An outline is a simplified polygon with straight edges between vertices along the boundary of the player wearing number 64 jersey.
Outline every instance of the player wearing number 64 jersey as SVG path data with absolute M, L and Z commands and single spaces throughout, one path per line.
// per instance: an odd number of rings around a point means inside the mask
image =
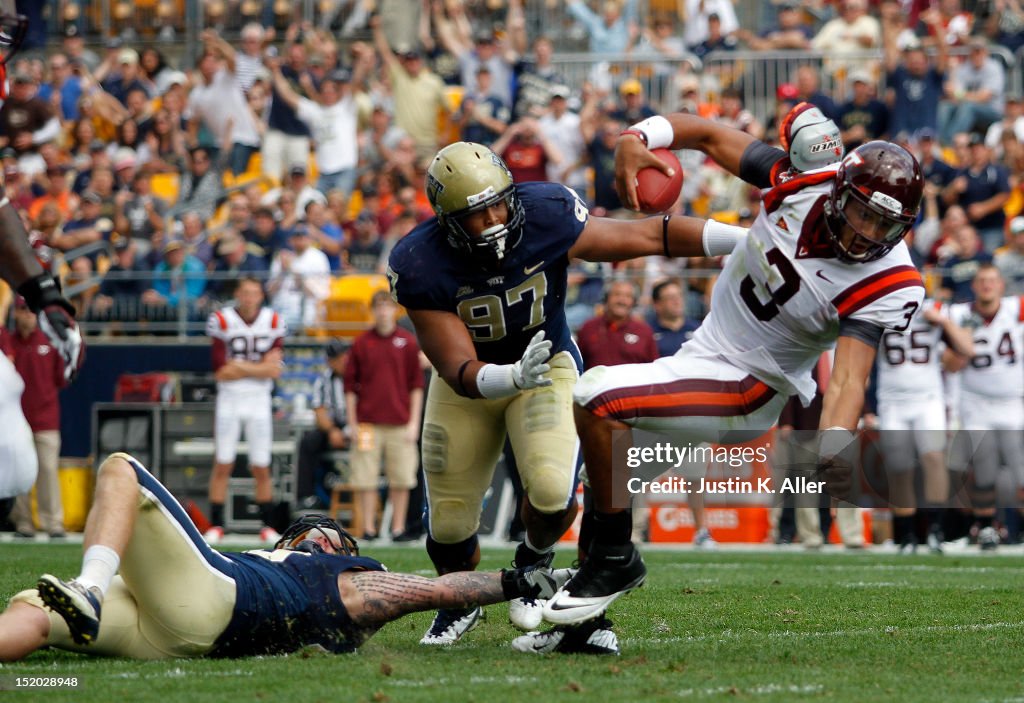
M 928 526 L 928 547 L 934 553 L 940 553 L 942 541 L 940 511 L 949 498 L 949 479 L 946 463 L 946 413 L 941 363 L 944 348 L 969 357 L 973 355 L 971 332 L 951 321 L 949 307 L 935 301 L 927 300 L 906 331 L 885 331 L 879 348 L 877 386 L 879 430 L 889 489 L 889 500 L 894 516 L 894 537 L 902 552 L 914 552 L 917 542 L 914 525 L 918 504 L 914 483 L 915 449 L 923 471 L 923 510 Z
M 963 430 L 957 437 L 956 458 L 962 462 L 969 457 L 974 473 L 972 502 L 979 527 L 978 541 L 982 549 L 995 549 L 1000 538 L 992 525 L 995 508 L 995 488 L 999 466 L 1006 466 L 1013 470 L 1019 491 L 1024 484 L 1024 380 L 1020 356 L 1024 349 L 1024 297 L 1005 296 L 1005 282 L 998 268 L 991 264 L 983 264 L 976 273 L 972 285 L 976 301 L 951 305 L 950 313 L 951 320 L 973 332 L 973 355 L 951 359 L 954 368 L 961 368 L 960 416 Z M 954 466 L 962 471 L 967 466 Z
M 544 607 L 544 618 L 555 623 L 575 623 L 599 616 L 616 597 L 642 584 L 647 570 L 630 540 L 631 525 L 625 461 L 630 427 L 668 434 L 675 442 L 735 442 L 758 435 L 773 426 L 788 396 L 796 393 L 807 405 L 816 391 L 811 372 L 823 352 L 835 346 L 835 365 L 824 399 L 820 428 L 841 430 L 821 446 L 823 476 L 832 495 L 846 495 L 852 480 L 849 464 L 836 456 L 858 424 L 864 391 L 883 329 L 907 329 L 923 298 L 923 283 L 902 240 L 917 216 L 924 187 L 920 168 L 913 156 L 899 146 L 879 141 L 865 143 L 836 163 L 775 184 L 772 174 L 785 153 L 736 130 L 689 114 L 648 119 L 622 134 L 616 148 L 616 182 L 625 204 L 636 206 L 636 172 L 645 167 L 664 169 L 649 148 L 700 149 L 728 171 L 765 191 L 761 211 L 743 245 L 736 248 L 714 288 L 710 313 L 693 337 L 675 355 L 649 363 L 593 368 L 583 375 L 574 392 L 576 420 L 595 503 L 595 536 L 582 568 Z
M 506 164 L 487 147 L 460 141 L 439 151 L 428 170 L 426 192 L 437 217 L 418 226 L 397 244 L 390 257 L 388 273 L 394 297 L 408 310 L 422 348 L 435 369 L 427 399 L 422 440 L 422 457 L 429 508 L 428 553 L 440 574 L 475 569 L 480 557 L 477 534 L 483 499 L 508 434 L 526 492 L 522 514 L 528 538 L 516 551 L 515 562 L 520 567 L 549 560 L 553 546 L 578 512 L 574 493 L 578 448 L 572 413 L 572 390 L 582 363 L 566 323 L 564 308 L 569 260 L 614 261 L 655 254 L 670 256 L 719 255 L 730 252 L 747 230 L 688 217 L 657 218 L 623 221 L 592 217 L 576 193 L 561 185 L 549 183 L 514 183 Z M 554 632 L 529 651 L 618 652 L 613 633 L 604 626 L 584 632 Z M 476 609 L 440 611 L 422 643 L 451 644 L 476 625 L 482 614 Z M 535 602 L 517 601 L 509 607 L 515 625 L 534 630 L 540 622 L 540 609 Z

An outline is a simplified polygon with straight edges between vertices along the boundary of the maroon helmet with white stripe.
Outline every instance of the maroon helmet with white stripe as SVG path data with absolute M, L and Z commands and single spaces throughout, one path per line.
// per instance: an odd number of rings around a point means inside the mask
M 919 164 L 913 155 L 900 146 L 885 141 L 872 141 L 858 147 L 844 158 L 837 172 L 831 195 L 825 205 L 826 220 L 837 256 L 848 261 L 861 263 L 875 260 L 885 255 L 902 240 L 917 218 L 923 193 L 924 181 Z

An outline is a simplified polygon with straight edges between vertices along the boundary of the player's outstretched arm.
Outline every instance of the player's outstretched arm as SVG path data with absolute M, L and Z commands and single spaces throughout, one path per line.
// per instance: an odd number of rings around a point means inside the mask
M 627 221 L 592 216 L 588 220 L 578 239 L 568 253 L 570 258 L 579 258 L 589 261 L 619 261 L 651 255 L 662 255 L 668 257 L 687 257 L 720 256 L 731 253 L 736 245 L 746 237 L 747 229 L 710 220 L 683 216 L 663 216 Z
M 694 115 L 683 113 L 674 113 L 667 116 L 657 116 L 647 119 L 628 128 L 618 140 L 615 155 L 616 188 L 626 207 L 635 210 L 639 209 L 636 191 L 636 175 L 642 168 L 653 167 L 668 174 L 669 167 L 649 151 L 656 148 L 691 149 L 702 151 L 735 176 L 742 177 L 741 164 L 745 151 L 757 140 L 748 133 Z
M 43 275 L 44 271 L 28 241 L 28 236 L 21 219 L 15 209 L 8 202 L 5 194 L 0 191 L 0 277 L 14 288 L 18 289 L 29 280 Z
M 381 625 L 409 613 L 444 608 L 461 608 L 497 603 L 521 597 L 550 598 L 562 584 L 550 571 L 531 569 L 506 569 L 500 572 L 453 572 L 432 579 L 414 575 L 376 571 L 346 572 L 339 577 L 339 587 L 343 603 L 352 620 L 359 626 Z

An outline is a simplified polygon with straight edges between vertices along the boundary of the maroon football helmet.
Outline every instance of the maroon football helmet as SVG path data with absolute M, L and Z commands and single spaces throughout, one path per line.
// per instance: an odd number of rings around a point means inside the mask
M 903 239 L 917 218 L 923 193 L 924 181 L 918 162 L 910 153 L 900 146 L 885 141 L 871 141 L 860 146 L 845 157 L 839 167 L 830 197 L 825 208 L 829 232 L 837 255 L 844 260 L 860 263 L 876 260 L 886 254 Z M 843 225 L 850 227 L 855 234 L 847 245 L 842 242 Z

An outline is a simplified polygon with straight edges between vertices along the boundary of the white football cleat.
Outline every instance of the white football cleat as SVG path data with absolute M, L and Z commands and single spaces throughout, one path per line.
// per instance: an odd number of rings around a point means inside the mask
M 268 526 L 265 526 L 261 528 L 259 535 L 260 541 L 265 544 L 275 544 L 279 541 L 281 537 L 280 533 L 273 528 Z
M 58 614 L 65 621 L 74 642 L 81 645 L 88 645 L 95 641 L 98 636 L 100 625 L 102 594 L 98 588 L 87 589 L 76 580 L 65 582 L 54 576 L 45 573 L 37 582 L 37 590 L 44 605 Z
M 533 598 L 517 598 L 509 601 L 509 620 L 518 630 L 527 631 L 536 630 L 540 625 L 543 619 L 543 607 L 546 601 Z
M 538 654 L 561 653 L 576 653 L 606 655 L 616 655 L 620 653 L 617 637 L 612 629 L 612 622 L 606 618 L 600 617 L 577 625 L 559 625 L 545 632 L 530 632 L 514 639 L 510 646 L 517 651 Z
M 420 641 L 421 645 L 436 645 L 447 646 L 455 643 L 485 619 L 485 614 L 481 606 L 470 609 L 439 609 L 430 627 Z
M 223 539 L 225 533 L 223 528 L 219 526 L 212 526 L 206 530 L 203 536 L 206 542 L 211 546 L 219 544 Z
M 567 583 L 545 603 L 543 616 L 548 622 L 561 625 L 578 624 L 602 615 L 613 601 L 644 583 L 647 571 L 641 556 L 632 543 L 614 546 L 594 542 L 591 548 L 589 557 Z

